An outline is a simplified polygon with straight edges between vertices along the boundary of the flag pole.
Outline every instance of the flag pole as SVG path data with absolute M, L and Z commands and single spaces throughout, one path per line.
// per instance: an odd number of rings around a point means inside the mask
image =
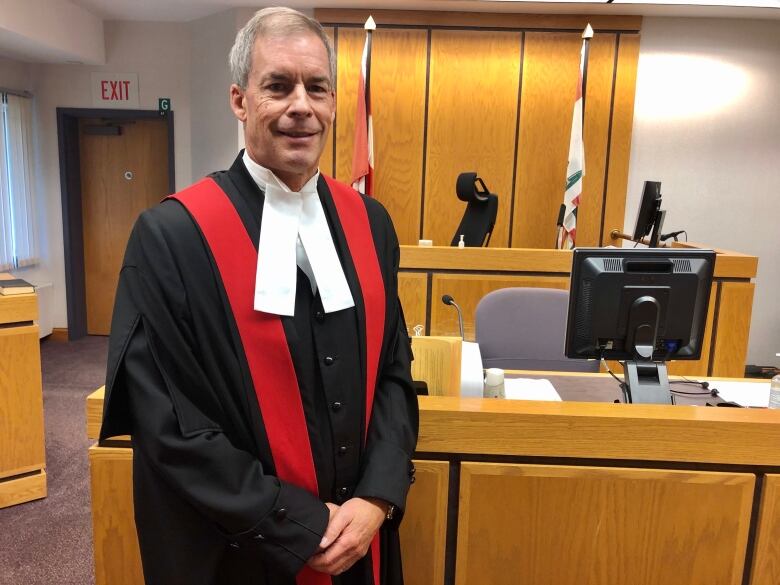
M 373 17 L 369 16 L 364 25 L 366 33 L 359 76 L 353 153 L 351 183 L 354 189 L 369 196 L 374 196 L 373 184 L 374 180 L 373 129 L 371 103 L 370 79 L 371 65 L 372 34 L 376 27 Z
M 589 44 L 594 32 L 589 22 L 581 35 L 583 40 L 580 55 L 580 61 L 578 69 L 577 89 L 572 120 L 572 124 L 566 173 L 566 187 L 564 191 L 564 199 L 559 212 L 556 242 L 556 248 L 573 248 L 575 244 L 577 216 L 577 209 L 580 203 L 585 172 L 584 132 L 585 120 L 585 100 L 586 92 Z
M 589 60 L 589 49 L 590 41 L 594 34 L 593 28 L 591 26 L 589 22 L 582 34 L 583 44 L 583 62 L 582 97 L 583 135 L 584 133 L 584 127 L 586 99 L 587 76 Z
M 373 32 L 376 28 L 376 24 L 372 16 L 370 14 L 364 25 L 366 32 L 367 55 L 365 83 L 365 90 L 367 105 L 367 111 L 371 112 L 370 105 L 370 95 L 371 64 L 372 38 Z

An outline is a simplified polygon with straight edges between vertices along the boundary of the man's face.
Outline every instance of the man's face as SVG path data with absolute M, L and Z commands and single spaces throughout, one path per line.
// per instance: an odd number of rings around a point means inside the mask
M 302 33 L 287 37 L 258 38 L 253 48 L 251 70 L 244 91 L 235 84 L 231 86 L 231 105 L 237 118 L 244 123 L 244 133 L 247 152 L 254 161 L 272 171 L 293 190 L 298 190 L 315 174 L 335 112 L 335 99 L 326 49 L 321 39 L 313 33 Z

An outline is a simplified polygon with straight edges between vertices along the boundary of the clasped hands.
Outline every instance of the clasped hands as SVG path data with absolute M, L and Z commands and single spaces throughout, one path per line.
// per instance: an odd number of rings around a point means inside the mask
M 338 575 L 347 570 L 366 554 L 373 538 L 385 519 L 385 509 L 380 500 L 352 498 L 340 506 L 332 503 L 327 503 L 330 515 L 328 525 L 320 545 L 319 551 L 310 558 L 307 564 L 314 570 L 331 575 Z

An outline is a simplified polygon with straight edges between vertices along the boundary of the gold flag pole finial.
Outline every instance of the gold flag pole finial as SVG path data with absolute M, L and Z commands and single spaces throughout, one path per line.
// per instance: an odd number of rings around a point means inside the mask
M 366 30 L 370 30 L 372 31 L 376 29 L 376 24 L 372 16 L 369 16 L 364 25 L 364 29 Z

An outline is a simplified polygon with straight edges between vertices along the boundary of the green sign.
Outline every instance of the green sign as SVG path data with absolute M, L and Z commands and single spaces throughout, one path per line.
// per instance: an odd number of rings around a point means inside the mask
M 158 98 L 158 111 L 161 116 L 165 116 L 171 109 L 171 98 Z

